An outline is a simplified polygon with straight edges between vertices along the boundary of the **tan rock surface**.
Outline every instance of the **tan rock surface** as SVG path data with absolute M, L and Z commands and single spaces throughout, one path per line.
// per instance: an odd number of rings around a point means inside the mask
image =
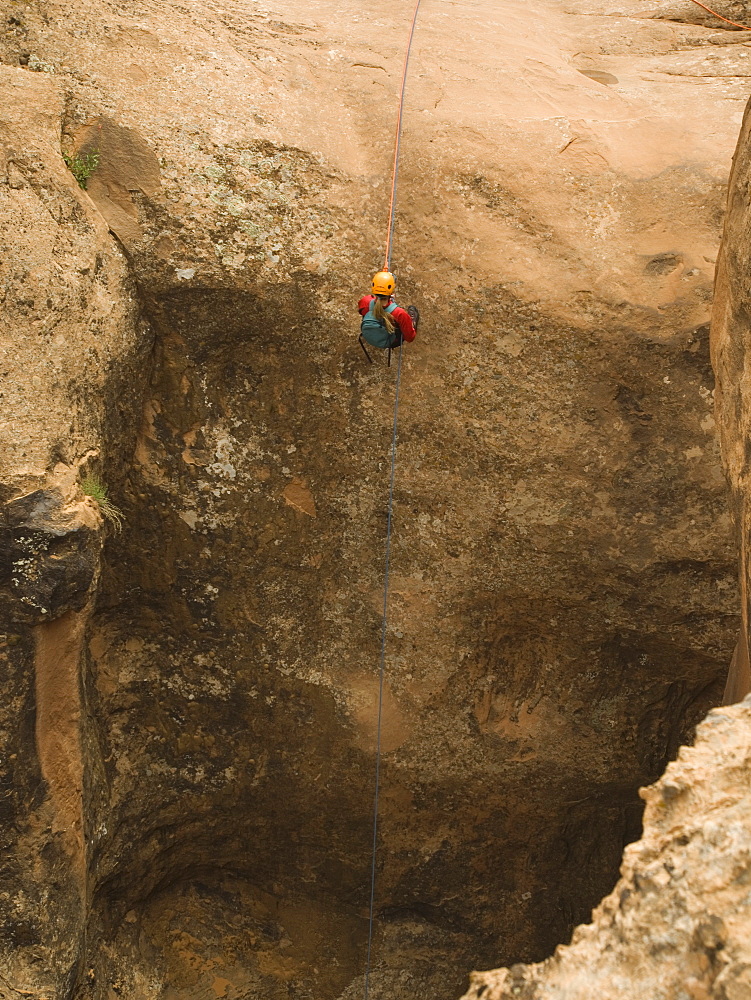
M 725 693 L 725 701 L 738 701 L 751 690 L 751 669 L 749 665 L 749 549 L 748 542 L 749 508 L 747 439 L 749 428 L 748 368 L 749 340 L 747 316 L 751 291 L 748 276 L 749 214 L 747 206 L 747 193 L 751 168 L 749 157 L 749 115 L 747 110 L 731 174 L 723 242 L 718 267 L 712 325 L 712 354 L 718 382 L 717 409 L 718 427 L 723 459 L 733 493 L 731 505 L 739 544 L 742 624 Z
M 406 26 L 403 3 L 385 0 L 375 14 L 350 1 L 62 2 L 7 2 L 2 71 L 4 352 L 3 595 L 8 612 L 5 736 L 6 786 L 17 790 L 3 827 L 8 870 L 0 883 L 2 975 L 34 996 L 337 996 L 361 974 L 373 771 L 373 732 L 393 371 L 365 367 L 356 345 L 354 303 L 381 257 L 392 123 Z M 730 524 L 714 437 L 707 323 L 726 176 L 747 90 L 748 50 L 737 34 L 705 26 L 691 5 L 593 2 L 426 3 L 416 39 L 407 103 L 395 258 L 403 300 L 420 305 L 424 326 L 404 365 L 389 637 L 377 956 L 385 994 L 428 986 L 439 996 L 457 995 L 470 966 L 544 958 L 612 885 L 623 845 L 639 833 L 638 786 L 655 778 L 720 692 L 738 627 Z M 26 721 L 34 716 L 35 633 L 64 618 L 87 623 L 80 667 L 80 714 L 66 710 L 66 749 L 81 748 L 66 794 L 42 783 L 44 748 Z M 126 518 L 122 535 L 94 530 L 81 514 L 78 470 L 101 474 Z M 85 877 L 81 878 L 60 818 L 77 796 L 84 827 Z M 100 164 L 82 193 L 63 166 L 60 153 L 98 152 Z
M 682 749 L 677 762 L 670 764 L 663 779 L 641 792 L 647 804 L 643 839 L 626 848 L 619 883 L 593 914 L 592 923 L 576 930 L 571 946 L 558 948 L 554 957 L 541 964 L 475 974 L 465 999 L 588 1000 L 595 995 L 610 1000 L 728 998 L 743 1000 L 751 995 L 751 911 L 749 893 L 751 882 L 751 774 L 751 698 L 741 705 L 712 711 L 699 728 L 695 747 Z

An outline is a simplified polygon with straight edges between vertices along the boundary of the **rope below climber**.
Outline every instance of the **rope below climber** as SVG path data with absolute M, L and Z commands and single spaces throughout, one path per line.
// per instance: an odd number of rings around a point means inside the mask
M 403 354 L 400 349 L 395 389 L 392 434 L 390 479 L 387 521 L 379 677 L 378 712 L 376 732 L 376 757 L 373 811 L 370 891 L 367 952 L 364 987 L 364 1000 L 369 1000 L 370 979 L 372 964 L 375 909 L 381 755 L 381 746 L 388 608 L 391 543 L 396 463 L 399 402 Z M 398 325 L 400 334 L 399 344 L 414 340 L 419 315 L 416 309 L 402 311 L 391 299 L 396 283 L 391 268 L 391 251 L 395 214 L 402 121 L 409 59 L 421 0 L 416 0 L 404 59 L 395 140 L 391 190 L 384 267 L 373 278 L 370 297 L 366 296 L 360 300 L 361 308 L 368 299 L 367 313 L 379 319 L 383 313 L 383 327 L 388 331 L 389 321 Z M 370 360 L 361 334 L 360 343 Z M 393 346 L 388 342 L 389 360 Z M 390 334 L 395 335 L 395 326 Z

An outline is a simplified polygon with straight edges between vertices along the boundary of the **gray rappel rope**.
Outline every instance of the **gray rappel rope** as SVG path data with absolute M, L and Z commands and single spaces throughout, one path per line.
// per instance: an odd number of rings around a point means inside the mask
M 391 452 L 391 468 L 386 541 L 385 572 L 381 644 L 378 709 L 374 807 L 373 812 L 373 834 L 367 958 L 365 976 L 364 999 L 368 1000 L 374 918 L 378 817 L 381 753 L 381 732 L 386 643 L 388 618 L 388 601 L 391 537 L 396 459 L 399 393 L 403 352 L 400 347 L 396 384 Z
M 391 463 L 386 542 L 379 681 L 374 805 L 368 939 L 364 989 L 364 1000 L 368 1000 L 369 992 L 373 938 L 380 782 L 382 715 L 388 618 L 388 601 L 393 507 L 396 461 L 399 395 L 404 347 L 400 345 L 395 393 L 391 450 Z M 395 221 L 396 199 L 404 101 L 410 54 L 421 0 L 416 1 L 404 62 L 397 124 L 390 212 L 386 252 L 386 270 L 390 270 L 392 241 Z

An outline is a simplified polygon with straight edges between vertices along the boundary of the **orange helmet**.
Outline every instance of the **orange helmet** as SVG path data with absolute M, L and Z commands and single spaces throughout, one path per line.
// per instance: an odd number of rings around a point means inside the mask
M 395 288 L 396 281 L 394 275 L 388 271 L 380 271 L 373 276 L 371 287 L 371 293 L 377 295 L 391 295 Z

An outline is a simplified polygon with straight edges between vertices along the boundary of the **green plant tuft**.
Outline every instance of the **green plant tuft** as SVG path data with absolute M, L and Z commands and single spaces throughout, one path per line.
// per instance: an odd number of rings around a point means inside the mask
M 73 155 L 64 152 L 62 155 L 66 165 L 72 173 L 81 189 L 86 189 L 88 180 L 97 168 L 99 164 L 100 160 L 98 149 L 91 152 Z
M 108 498 L 106 486 L 94 475 L 88 475 L 80 483 L 82 492 L 93 499 L 97 504 L 103 517 L 112 523 L 116 531 L 121 531 L 123 520 L 123 514 Z

